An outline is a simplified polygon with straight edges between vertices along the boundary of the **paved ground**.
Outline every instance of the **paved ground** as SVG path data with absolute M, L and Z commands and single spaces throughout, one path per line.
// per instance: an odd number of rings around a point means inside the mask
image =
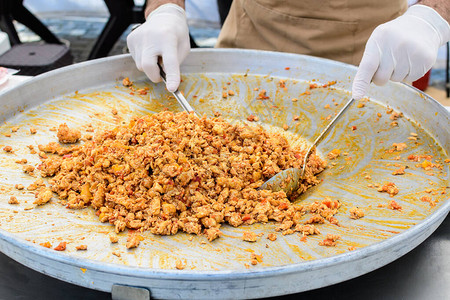
M 59 38 L 69 43 L 74 60 L 74 62 L 80 62 L 86 60 L 97 38 L 100 34 L 109 17 L 100 12 L 96 14 L 92 12 L 66 12 L 61 14 L 47 13 L 38 16 L 42 22 Z M 217 24 L 204 22 L 204 23 L 195 22 L 190 25 L 191 34 L 198 45 L 204 47 L 213 47 L 215 43 L 220 30 Z M 131 25 L 124 33 L 109 54 L 114 55 L 127 53 L 126 37 L 131 31 Z M 24 26 L 20 24 L 16 24 L 17 30 L 22 41 L 36 41 L 40 38 Z

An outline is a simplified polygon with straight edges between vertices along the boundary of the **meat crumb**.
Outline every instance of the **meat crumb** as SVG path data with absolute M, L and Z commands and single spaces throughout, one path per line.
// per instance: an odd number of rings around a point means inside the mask
M 11 130 L 13 133 L 17 132 L 19 129 L 19 127 L 12 127 Z
M 341 236 L 340 235 L 328 234 L 327 233 L 326 239 L 322 240 L 324 241 L 319 242 L 319 245 L 323 246 L 327 246 L 332 247 L 336 246 L 337 242 L 337 240 L 341 238 Z
M 142 242 L 143 238 L 143 237 L 139 235 L 134 233 L 135 234 L 132 234 L 128 235 L 127 240 L 126 247 L 129 249 L 134 248 L 139 246 L 141 240 Z
M 419 199 L 424 202 L 428 202 L 431 207 L 432 207 L 436 206 L 436 202 L 432 200 L 433 199 L 429 196 L 424 196 Z
M 66 123 L 60 124 L 57 132 L 57 136 L 60 143 L 67 144 L 72 144 L 78 142 L 78 141 L 81 137 L 81 132 L 78 130 L 74 129 L 70 129 Z
M 243 234 L 242 238 L 244 241 L 251 242 L 256 242 L 257 238 L 257 236 L 254 232 L 246 231 Z
M 127 77 L 123 79 L 122 82 L 123 86 L 128 87 L 132 86 L 133 84 L 132 80 L 131 82 L 130 79 Z
M 398 194 L 399 190 L 397 186 L 392 182 L 388 182 L 379 188 L 378 189 L 379 192 L 385 192 L 389 194 L 392 197 Z
M 109 238 L 111 243 L 117 243 L 119 239 L 117 235 L 111 234 L 110 233 Z
M 397 119 L 402 117 L 403 115 L 403 113 L 399 112 L 393 111 L 390 117 L 391 120 L 397 120 Z
M 17 190 L 23 190 L 25 188 L 24 185 L 20 184 L 16 184 L 15 187 Z
M 121 257 L 121 253 L 117 250 L 113 250 L 115 251 L 111 251 L 113 252 L 111 253 L 117 257 Z
M 392 145 L 393 149 L 391 150 L 396 151 L 402 151 L 407 148 L 407 144 L 403 143 L 393 143 Z
M 30 184 L 27 188 L 28 191 L 33 191 L 37 190 L 38 186 L 34 183 Z
M 23 158 L 25 159 L 17 160 L 16 159 L 15 163 L 20 164 L 26 164 L 28 162 L 27 159 Z
M 181 270 L 185 269 L 185 265 L 184 264 L 181 260 L 177 260 L 175 265 L 176 269 Z
M 80 246 L 76 246 L 76 250 L 78 251 L 87 250 L 87 245 L 78 245 Z
M 36 128 L 32 127 L 30 127 L 30 133 L 32 134 L 36 134 L 37 132 Z
M 3 149 L 4 151 L 8 153 L 12 152 L 12 150 L 13 150 L 11 146 L 5 146 Z
M 294 230 L 297 232 L 298 232 L 302 235 L 300 236 L 315 235 L 320 234 L 320 233 L 319 229 L 312 224 L 297 224 Z M 323 218 L 322 219 L 323 221 Z
M 403 166 L 401 167 L 393 172 L 392 175 L 403 175 L 405 174 L 405 170 L 406 166 Z
M 341 153 L 342 152 L 338 149 L 334 149 L 330 151 L 327 155 L 328 159 L 333 160 L 339 157 Z
M 252 253 L 250 257 L 251 259 L 251 264 L 253 265 L 257 265 L 257 264 L 262 262 L 263 260 L 263 256 L 261 255 L 257 255 L 259 254 Z
M 142 89 L 138 89 L 137 91 L 139 95 L 147 95 L 148 87 Z
M 31 175 L 32 175 L 35 169 L 32 165 L 26 165 L 23 167 L 23 171 L 28 174 Z
M 252 122 L 256 121 L 255 122 L 259 120 L 259 118 L 257 116 L 253 115 L 249 115 L 247 118 L 248 121 Z
M 420 165 L 420 167 L 421 167 L 425 170 L 429 170 L 434 166 L 432 162 L 428 160 L 424 160 Z
M 210 242 L 217 238 L 219 238 L 222 234 L 222 232 L 216 227 L 212 227 L 205 229 L 205 231 L 204 231 L 207 238 Z
M 350 218 L 353 219 L 360 219 L 360 218 L 364 217 L 364 211 L 361 209 L 357 207 L 352 207 L 350 210 Z
M 54 250 L 58 251 L 62 251 L 66 250 L 66 247 L 67 243 L 65 242 L 60 242 L 59 245 L 54 248 Z
M 401 211 L 402 209 L 402 208 L 395 200 L 391 200 L 388 205 L 389 208 L 393 210 L 397 210 Z
M 39 245 L 44 247 L 47 248 L 51 248 L 52 247 L 51 243 L 47 241 L 48 242 L 40 243 Z
M 262 89 L 259 93 L 257 97 L 258 100 L 264 100 L 269 99 L 269 95 L 268 97 L 267 94 L 266 90 Z
M 36 196 L 36 200 L 32 203 L 39 205 L 41 205 L 45 204 L 50 201 L 53 195 L 53 194 L 50 188 L 44 188 L 46 189 L 42 189 Z
M 311 213 L 315 213 L 316 215 L 312 218 L 316 218 L 319 223 L 321 222 L 320 218 L 326 219 L 328 221 L 332 223 L 338 225 L 337 220 L 332 217 L 337 213 L 337 212 L 341 204 L 338 200 L 333 200 L 329 197 L 325 197 L 324 200 L 320 201 L 316 201 L 312 203 L 308 207 Z M 306 223 L 311 220 L 311 219 L 304 223 Z
M 10 204 L 19 204 L 19 203 L 18 199 L 14 196 L 11 196 L 8 202 Z
M 319 214 L 316 214 L 312 215 L 310 218 L 303 223 L 307 224 L 311 224 L 315 223 L 322 224 L 325 222 L 325 219 L 321 216 Z
M 277 235 L 273 233 L 269 233 L 267 237 L 267 239 L 269 239 L 271 241 L 275 241 L 277 239 Z

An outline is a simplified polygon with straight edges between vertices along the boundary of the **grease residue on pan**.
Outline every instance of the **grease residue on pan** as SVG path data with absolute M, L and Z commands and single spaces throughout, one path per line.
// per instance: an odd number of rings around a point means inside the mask
M 0 187 L 2 191 L 0 202 L 0 228 L 12 233 L 21 238 L 37 244 L 48 242 L 54 247 L 61 241 L 67 241 L 66 255 L 126 265 L 162 269 L 174 269 L 178 260 L 182 260 L 189 270 L 244 270 L 252 253 L 262 255 L 263 261 L 253 268 L 286 265 L 333 256 L 376 243 L 406 230 L 419 223 L 436 210 L 448 197 L 449 164 L 444 161 L 448 158 L 439 145 L 421 128 L 406 118 L 397 119 L 398 126 L 393 127 L 386 107 L 372 101 L 364 100 L 361 105 L 354 105 L 318 148 L 322 156 L 334 149 L 340 149 L 344 154 L 332 161 L 321 176 L 323 182 L 303 195 L 296 202 L 309 203 L 328 197 L 340 200 L 343 205 L 336 216 L 341 226 L 326 223 L 319 226 L 322 234 L 302 240 L 297 234 L 283 236 L 278 232 L 276 241 L 272 242 L 266 239 L 268 233 L 274 232 L 276 223 L 256 224 L 237 228 L 222 226 L 224 236 L 210 243 L 202 236 L 191 237 L 183 232 L 173 236 L 156 236 L 146 232 L 141 234 L 144 238 L 139 248 L 130 250 L 125 249 L 127 232 L 119 234 L 119 243 L 112 244 L 108 238 L 114 227 L 99 222 L 92 209 L 68 210 L 54 199 L 44 206 L 31 209 L 34 198 L 33 192 L 16 190 L 13 185 L 20 183 L 26 187 L 37 179 L 25 174 L 15 160 L 26 158 L 31 165 L 39 165 L 38 155 L 31 154 L 27 146 L 56 141 L 55 132 L 49 130 L 63 122 L 84 132 L 91 123 L 93 128 L 116 126 L 129 120 L 132 116 L 152 113 L 166 109 L 180 111 L 176 101 L 163 91 L 163 86 L 137 82 L 136 88 L 148 87 L 147 95 L 132 94 L 118 82 L 116 86 L 112 85 L 65 95 L 48 101 L 35 108 L 17 114 L 0 128 L 0 146 L 13 146 L 14 153 L 0 152 Z M 190 74 L 184 78 L 181 88 L 197 113 L 212 116 L 217 112 L 232 122 L 245 120 L 249 115 L 258 116 L 261 122 L 282 130 L 283 124 L 288 126 L 289 139 L 303 138 L 313 140 L 348 99 L 349 94 L 336 86 L 310 89 L 310 82 L 285 79 L 285 87 L 281 87 L 280 78 L 268 76 L 211 74 Z M 424 170 L 418 163 L 408 160 L 408 155 L 431 155 L 434 163 L 442 165 L 441 169 Z M 393 181 L 401 191 L 394 197 L 378 192 L 376 187 Z M 342 235 L 336 247 L 323 247 L 318 244 L 328 233 Z M 255 244 L 242 241 L 242 232 L 249 230 L 262 235 Z M 355 206 L 364 209 L 365 217 L 357 220 L 350 219 L 349 209 Z M 393 143 L 407 143 L 407 148 L 402 151 L 391 151 Z M 401 166 L 407 166 L 406 175 L 396 176 L 391 174 Z M 389 209 L 388 204 L 393 199 L 402 207 L 401 211 Z M 423 196 L 430 196 L 437 205 L 433 207 L 419 199 Z M 7 204 L 11 195 L 18 197 L 19 205 Z M 87 251 L 76 251 L 75 247 L 81 244 L 89 245 Z M 269 99 L 262 100 L 257 97 L 263 88 Z M 224 98 L 222 92 L 232 90 L 235 95 Z M 7 137 L 13 127 L 19 127 L 18 131 Z M 28 130 L 34 126 L 38 132 L 32 135 Z M 417 140 L 409 139 L 411 132 L 417 134 Z M 117 116 L 110 112 L 117 109 Z

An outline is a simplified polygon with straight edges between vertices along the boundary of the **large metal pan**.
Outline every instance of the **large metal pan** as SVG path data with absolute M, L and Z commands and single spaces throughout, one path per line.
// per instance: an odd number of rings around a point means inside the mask
M 25 147 L 57 140 L 50 128 L 64 122 L 73 127 L 86 128 L 86 124 L 114 126 L 134 115 L 159 111 L 165 107 L 175 110 L 181 110 L 169 96 L 162 84 L 153 85 L 137 70 L 130 56 L 124 55 L 74 65 L 41 75 L 0 96 L 0 146 L 11 145 L 16 153 L 0 153 L 0 189 L 0 250 L 10 257 L 35 270 L 71 283 L 103 291 L 110 291 L 118 285 L 142 287 L 150 290 L 153 298 L 253 298 L 287 294 L 322 287 L 356 277 L 378 268 L 400 257 L 421 243 L 438 227 L 449 211 L 450 203 L 448 190 L 449 164 L 444 162 L 450 150 L 449 113 L 435 100 L 408 85 L 391 83 L 384 87 L 371 87 L 370 100 L 352 108 L 321 145 L 319 151 L 324 155 L 336 147 L 349 155 L 338 158 L 322 175 L 323 182 L 298 199 L 307 203 L 329 197 L 340 200 L 343 205 L 336 217 L 342 226 L 324 224 L 319 227 L 323 235 L 309 237 L 303 242 L 298 235 L 279 235 L 275 243 L 265 239 L 266 233 L 273 232 L 276 225 L 271 223 L 234 228 L 223 226 L 224 236 L 210 243 L 198 235 L 191 242 L 187 234 L 160 237 L 144 232 L 145 239 L 137 249 L 129 250 L 125 248 L 126 233 L 121 234 L 119 244 L 111 244 L 107 235 L 114 230 L 111 225 L 99 223 L 92 209 L 68 210 L 55 201 L 40 207 L 28 210 L 34 199 L 32 192 L 19 192 L 13 188 L 16 183 L 29 184 L 36 179 L 24 174 L 15 160 L 25 158 L 30 162 L 39 163 L 38 158 Z M 292 54 L 258 51 L 209 49 L 193 51 L 182 66 L 184 77 L 181 88 L 197 112 L 211 115 L 217 110 L 231 120 L 246 118 L 250 114 L 258 115 L 262 122 L 281 127 L 287 123 L 292 139 L 301 136 L 311 141 L 328 122 L 327 118 L 338 110 L 348 97 L 355 67 L 333 61 Z M 411 154 L 427 154 L 439 161 L 442 168 L 426 171 L 405 158 Z M 367 186 L 393 181 L 401 190 L 394 198 Z M 137 86 L 150 88 L 147 95 L 130 94 L 130 90 L 120 85 L 123 77 L 131 78 Z M 240 239 L 245 229 L 265 234 L 257 243 L 249 244 Z M 342 235 L 336 247 L 318 246 L 327 233 Z M 59 252 L 38 245 L 47 241 L 55 246 L 61 241 L 67 241 L 67 251 Z M 392 127 L 387 107 L 401 111 L 405 116 L 398 119 L 398 126 Z M 365 218 L 352 221 L 349 211 L 355 205 L 365 210 Z M 311 82 L 322 84 L 335 80 L 336 84 L 328 88 L 312 89 L 310 95 L 305 94 Z M 251 253 L 261 254 L 264 261 L 247 269 Z M 402 143 L 409 145 L 403 152 L 390 152 L 393 143 Z M 393 199 L 402 206 L 402 211 L 388 209 L 387 204 Z M 406 174 L 401 176 L 391 175 L 399 166 L 407 165 Z M 265 89 L 270 100 L 256 100 L 260 89 Z M 222 98 L 223 88 L 235 91 L 235 96 Z M 12 194 L 22 203 L 14 206 L 7 203 Z M 420 200 L 423 195 L 431 196 L 436 206 Z M 75 251 L 75 245 L 88 244 L 88 251 Z M 186 265 L 184 270 L 174 269 L 178 259 Z M 293 114 L 300 116 L 301 126 L 294 126 Z M 20 129 L 9 137 L 3 136 L 16 126 Z M 112 116 L 111 109 L 117 109 L 122 119 Z M 417 141 L 409 139 L 411 131 L 419 136 Z M 28 132 L 32 125 L 38 131 L 34 136 Z M 280 87 L 280 79 L 285 79 L 286 88 Z M 113 255 L 113 251 L 120 251 L 120 257 Z

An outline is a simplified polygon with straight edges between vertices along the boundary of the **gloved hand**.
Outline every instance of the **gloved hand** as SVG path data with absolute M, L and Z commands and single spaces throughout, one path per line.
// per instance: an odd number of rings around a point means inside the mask
M 180 83 L 180 64 L 186 57 L 190 50 L 189 31 L 185 11 L 180 6 L 173 4 L 166 4 L 159 7 L 155 10 L 147 17 L 146 22 L 130 33 L 127 38 L 127 45 L 138 69 L 145 72 L 149 79 L 154 82 L 161 82 L 159 67 L 157 65 L 158 57 L 162 57 L 163 64 L 166 75 L 167 89 L 172 92 L 176 91 Z
M 422 77 L 435 63 L 439 47 L 450 40 L 450 25 L 434 10 L 428 6 L 420 5 L 413 5 L 401 16 L 391 21 L 378 26 L 371 35 L 366 45 L 364 54 L 353 82 L 352 92 L 354 99 L 359 99 L 365 96 L 371 81 L 378 85 L 383 85 L 387 83 L 390 78 L 393 81 L 407 81 L 412 82 Z

